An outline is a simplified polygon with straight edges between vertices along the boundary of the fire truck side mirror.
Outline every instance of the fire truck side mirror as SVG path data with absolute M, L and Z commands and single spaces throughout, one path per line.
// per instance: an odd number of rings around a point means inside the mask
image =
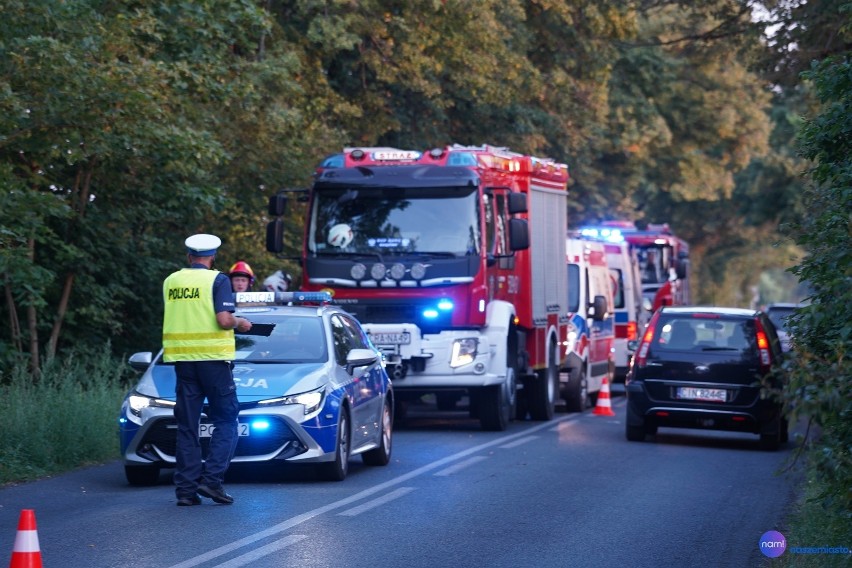
M 267 251 L 278 254 L 282 252 L 284 248 L 283 235 L 284 224 L 282 218 L 277 218 L 267 224 L 266 245 Z
M 523 219 L 511 218 L 509 221 L 509 248 L 513 251 L 525 250 L 529 248 L 529 230 L 527 221 Z
M 678 279 L 686 279 L 687 277 L 689 262 L 687 258 L 682 258 L 676 262 L 675 267 L 676 274 Z
M 268 212 L 270 216 L 277 217 L 284 215 L 287 208 L 287 196 L 281 193 L 278 193 L 269 197 Z
M 526 194 L 512 192 L 508 194 L 508 210 L 510 214 L 526 213 L 528 211 Z

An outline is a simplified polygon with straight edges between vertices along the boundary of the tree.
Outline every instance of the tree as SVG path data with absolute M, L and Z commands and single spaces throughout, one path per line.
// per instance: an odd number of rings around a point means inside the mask
M 825 483 L 824 502 L 829 511 L 839 514 L 848 530 L 848 516 L 852 508 L 852 421 L 852 366 L 848 360 L 852 349 L 852 237 L 852 170 L 852 58 L 847 54 L 815 62 L 804 78 L 812 82 L 822 106 L 820 112 L 805 123 L 799 134 L 801 153 L 812 165 L 808 172 L 812 183 L 805 189 L 806 214 L 789 226 L 791 234 L 808 255 L 794 268 L 794 273 L 813 290 L 811 302 L 792 322 L 797 354 L 788 393 L 788 402 L 794 417 L 805 416 L 822 429 L 821 440 L 811 453 L 820 482 Z

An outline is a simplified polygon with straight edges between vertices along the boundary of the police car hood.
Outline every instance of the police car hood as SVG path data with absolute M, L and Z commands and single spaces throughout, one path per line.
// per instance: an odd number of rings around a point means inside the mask
M 328 381 L 329 377 L 325 371 L 323 363 L 274 363 L 254 364 L 237 362 L 234 371 L 234 379 L 237 386 L 237 394 L 241 403 L 252 402 L 292 394 L 307 392 L 318 388 Z M 176 377 L 173 365 L 157 364 L 148 369 L 135 389 L 141 394 L 166 400 L 175 400 Z

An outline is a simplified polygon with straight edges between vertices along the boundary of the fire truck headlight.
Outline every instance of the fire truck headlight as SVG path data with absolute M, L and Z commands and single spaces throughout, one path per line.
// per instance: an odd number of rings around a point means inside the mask
M 416 263 L 411 266 L 410 273 L 411 277 L 416 280 L 420 280 L 425 276 L 426 270 L 426 266 L 421 263 Z
M 391 267 L 390 272 L 390 276 L 395 280 L 401 280 L 405 275 L 406 270 L 404 265 L 400 263 L 396 263 Z
M 382 280 L 386 277 L 387 271 L 386 266 L 381 263 L 375 263 L 371 268 L 370 274 L 373 279 L 378 280 Z
M 464 338 L 453 341 L 451 359 L 450 364 L 451 368 L 455 368 L 472 363 L 475 359 L 477 354 L 478 342 L 477 338 Z
M 350 274 L 354 280 L 359 280 L 363 279 L 366 275 L 367 270 L 365 265 L 361 263 L 356 263 L 358 264 L 353 265 L 350 271 Z

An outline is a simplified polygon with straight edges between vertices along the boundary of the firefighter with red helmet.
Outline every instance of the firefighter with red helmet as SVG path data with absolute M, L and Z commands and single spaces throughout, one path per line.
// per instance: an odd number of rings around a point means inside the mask
M 243 292 L 250 291 L 253 285 L 255 279 L 255 275 L 252 269 L 248 263 L 242 260 L 233 264 L 229 271 L 229 276 L 231 280 L 232 288 L 234 292 Z

